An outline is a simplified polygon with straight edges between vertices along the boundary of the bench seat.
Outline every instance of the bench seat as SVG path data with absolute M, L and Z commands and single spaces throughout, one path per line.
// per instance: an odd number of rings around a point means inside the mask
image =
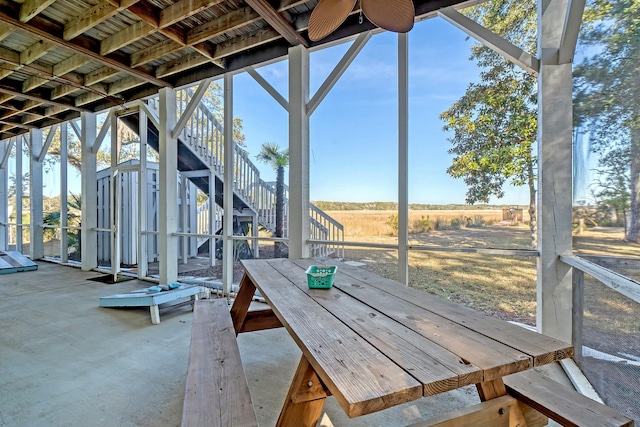
M 182 426 L 207 427 L 252 427 L 258 425 L 247 382 L 242 365 L 234 328 L 227 303 L 223 298 L 216 300 L 204 300 L 195 302 L 185 395 L 182 420 Z
M 503 378 L 508 394 L 531 407 L 564 426 L 599 427 L 632 427 L 635 422 L 617 411 L 591 399 L 579 393 L 573 389 L 557 383 L 534 369 L 510 375 Z

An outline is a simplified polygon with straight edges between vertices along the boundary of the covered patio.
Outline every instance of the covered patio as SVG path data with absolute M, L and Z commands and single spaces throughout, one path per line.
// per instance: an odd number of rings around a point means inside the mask
M 111 285 L 89 280 L 103 275 L 39 261 L 37 271 L 4 276 L 0 288 L 0 320 L 4 326 L 0 341 L 2 345 L 1 386 L 4 396 L 0 404 L 0 423 L 7 426 L 30 425 L 170 426 L 179 425 L 181 420 L 191 331 L 192 312 L 188 306 L 163 313 L 160 326 L 151 326 L 147 308 L 115 309 L 98 308 L 97 302 L 106 292 L 123 293 L 149 286 L 148 282 L 134 280 Z M 239 344 L 252 396 L 260 404 L 255 407 L 259 425 L 274 425 L 301 352 L 284 329 L 279 329 L 240 335 Z M 334 399 L 328 399 L 320 426 L 405 425 L 478 402 L 474 387 L 469 388 L 398 406 L 388 411 L 349 420 Z M 255 302 L 255 309 L 265 308 L 266 304 Z
M 82 2 L 51 0 L 41 2 L 0 0 L 0 181 L 0 250 L 8 250 L 10 230 L 17 236 L 12 249 L 24 253 L 23 234 L 29 234 L 28 256 L 35 261 L 44 259 L 45 230 L 54 228 L 60 235 L 60 262 L 78 269 L 38 262 L 39 271 L 0 276 L 0 310 L 3 318 L 2 347 L 10 349 L 3 388 L 7 390 L 1 421 L 11 426 L 46 420 L 52 425 L 76 424 L 91 418 L 101 425 L 176 425 L 180 419 L 192 316 L 186 307 L 170 313 L 158 328 L 151 328 L 139 309 L 116 311 L 100 309 L 96 300 L 106 292 L 105 285 L 88 281 L 100 271 L 116 277 L 131 265 L 137 280 L 110 285 L 111 293 L 128 292 L 156 283 L 164 285 L 179 281 L 180 266 L 197 255 L 202 240 L 208 242 L 209 266 L 222 265 L 221 290 L 224 296 L 235 295 L 234 260 L 242 243 L 259 259 L 258 242 L 286 242 L 290 259 L 301 259 L 338 253 L 345 246 L 367 246 L 361 242 L 345 242 L 342 227 L 310 203 L 310 117 L 378 29 L 356 7 L 336 31 L 316 42 L 308 38 L 309 18 L 318 1 L 199 1 L 113 0 Z M 537 331 L 582 349 L 582 279 L 586 272 L 634 301 L 640 302 L 638 283 L 572 253 L 572 64 L 584 7 L 584 1 L 539 0 L 538 57 L 507 42 L 458 12 L 478 1 L 415 1 L 415 20 L 443 19 L 538 77 L 538 236 L 536 249 L 472 249 L 475 253 L 537 258 Z M 260 237 L 257 230 L 269 222 L 263 202 L 274 204 L 275 190 L 266 186 L 234 140 L 234 76 L 247 72 L 286 112 L 288 119 L 289 177 L 286 235 L 279 237 Z M 300 352 L 286 332 L 280 329 L 237 338 L 252 394 L 276 402 L 255 407 L 261 425 L 273 425 Z M 398 244 L 384 247 L 397 251 L 397 281 L 408 285 L 410 251 L 448 251 L 454 254 L 461 249 L 418 247 L 409 243 L 408 56 L 409 32 L 397 38 L 397 137 Z M 478 397 L 461 389 L 422 406 L 422 401 L 363 418 L 349 419 L 328 399 L 326 425 L 396 425 L 433 417 L 435 406 L 443 412 L 467 405 Z M 46 225 L 43 213 L 43 162 L 56 134 L 60 139 L 60 225 Z M 80 142 L 81 180 L 81 224 L 69 225 L 67 179 L 69 156 L 67 141 L 72 131 Z M 348 42 L 352 44 L 315 94 L 309 92 L 309 52 Z M 157 151 L 157 173 L 151 178 L 146 154 L 136 162 L 121 164 L 120 122 L 139 136 L 139 152 Z M 572 360 L 550 366 L 552 377 L 588 393 L 592 392 Z M 260 75 L 260 66 L 286 60 L 288 72 L 288 93 L 286 97 Z M 213 81 L 222 82 L 224 116 L 220 124 L 200 102 Z M 104 184 L 98 185 L 97 152 L 110 134 L 110 166 Z M 197 190 L 207 194 L 209 205 L 202 230 L 193 211 Z M 8 164 L 13 152 L 29 152 L 15 158 L 15 205 L 10 205 Z M 80 237 L 79 260 L 69 260 L 69 231 Z M 23 189 L 28 180 L 30 223 L 23 223 Z M 249 235 L 237 236 L 238 224 L 246 224 Z M 214 259 L 216 241 L 220 241 L 222 261 Z M 75 395 L 88 405 L 75 409 Z M 158 263 L 157 274 L 151 274 L 149 264 Z M 9 222 L 10 206 L 18 220 Z M 124 205 L 131 206 L 127 223 Z M 267 347 L 279 354 L 264 353 Z

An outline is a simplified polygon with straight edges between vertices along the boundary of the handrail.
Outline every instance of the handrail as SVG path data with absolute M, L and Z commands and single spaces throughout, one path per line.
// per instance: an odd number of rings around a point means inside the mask
M 179 118 L 184 113 L 193 112 L 178 136 L 184 142 L 191 152 L 203 161 L 220 179 L 224 176 L 224 165 L 219 159 L 224 158 L 224 128 L 201 99 L 195 109 L 187 108 L 194 95 L 192 89 L 188 88 L 177 92 L 177 106 L 176 111 Z M 261 180 L 259 171 L 245 150 L 234 141 L 234 181 L 233 186 L 234 194 L 238 197 L 258 215 L 258 222 L 273 232 L 275 228 L 276 218 L 276 186 Z M 310 237 L 334 241 L 334 245 L 316 245 L 312 250 L 312 256 L 327 256 L 331 250 L 341 250 L 344 257 L 344 247 L 340 242 L 344 240 L 344 229 L 340 223 L 312 204 L 310 210 Z M 197 221 L 199 234 L 214 233 L 221 225 L 216 217 L 215 230 L 208 230 L 210 204 L 206 202 L 198 208 Z M 284 238 L 288 238 L 288 188 L 285 189 Z M 150 111 L 156 109 L 155 98 L 150 103 Z
M 640 282 L 626 277 L 599 265 L 575 255 L 567 256 L 560 255 L 559 259 L 566 264 L 592 276 L 610 288 L 622 294 L 636 302 L 640 303 Z

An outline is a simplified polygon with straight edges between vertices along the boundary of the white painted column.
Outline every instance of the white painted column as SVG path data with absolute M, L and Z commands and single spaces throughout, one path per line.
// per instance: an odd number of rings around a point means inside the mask
M 148 121 L 146 113 L 143 108 L 139 108 L 139 132 L 140 144 L 140 159 L 138 175 L 138 269 L 138 278 L 146 277 L 148 273 L 148 255 L 147 253 L 149 236 L 145 233 L 149 228 L 147 218 L 148 183 L 147 174 L 147 153 Z
M 9 140 L 0 141 L 0 250 L 8 250 L 8 226 L 5 225 L 8 221 L 8 165 L 3 166 L 2 161 L 4 158 L 7 150 L 9 150 Z M 20 222 L 19 218 L 17 222 Z
M 188 228 L 190 233 L 198 233 L 198 215 L 197 211 L 198 207 L 197 198 L 197 188 L 188 178 L 184 177 L 187 181 L 187 185 L 189 190 L 189 195 L 188 224 Z M 194 237 L 188 237 L 189 257 L 197 257 L 198 253 L 198 238 Z
M 31 207 L 30 212 L 31 216 L 30 239 L 30 256 L 33 261 L 44 257 L 43 214 L 43 162 L 37 160 L 40 155 L 43 147 L 43 134 L 41 129 L 32 129 L 30 132 L 30 142 L 31 146 L 30 153 L 30 197 Z
M 310 144 L 309 129 L 309 116 L 307 110 L 307 104 L 309 100 L 309 51 L 302 46 L 296 46 L 289 49 L 289 181 L 289 258 L 308 258 L 310 254 L 310 247 L 307 241 L 310 237 L 309 178 L 309 148 Z
M 224 178 L 223 189 L 223 207 L 224 211 L 223 220 L 223 271 L 222 275 L 223 289 L 223 294 L 226 295 L 230 292 L 233 279 L 233 266 L 234 260 L 233 251 L 234 243 L 232 239 L 233 231 L 233 196 L 234 164 L 233 135 L 233 75 L 229 73 L 224 75 L 224 86 L 223 90 L 224 98 L 224 165 L 223 174 Z M 215 206 L 211 204 L 211 209 Z
M 409 107 L 408 92 L 408 33 L 400 33 L 398 36 L 398 281 L 406 285 L 409 283 L 408 272 L 408 162 L 408 111 Z
M 209 171 L 208 195 L 209 193 L 209 219 L 208 217 L 209 225 L 208 229 L 210 236 L 214 234 L 219 230 L 215 229 L 216 227 L 216 213 L 215 190 L 215 174 L 211 168 Z M 216 265 L 215 249 L 216 239 L 210 238 L 208 243 L 209 245 L 209 265 L 213 267 Z
M 561 44 L 568 0 L 540 0 L 538 4 L 539 26 L 539 48 L 541 63 L 538 81 L 538 158 L 539 166 L 538 189 L 538 248 L 540 252 L 537 275 L 537 328 L 543 333 L 571 343 L 572 319 L 572 280 L 570 267 L 559 261 L 558 255 L 571 255 L 572 249 L 571 219 L 572 215 L 572 68 L 571 63 L 558 64 L 558 50 Z
M 120 270 L 121 250 L 121 203 L 122 199 L 121 182 L 121 174 L 118 169 L 120 149 L 121 142 L 119 138 L 117 127 L 118 119 L 113 108 L 110 115 L 108 115 L 106 120 L 110 120 L 110 127 L 111 131 L 110 136 L 111 141 L 110 150 L 111 154 L 110 181 L 110 209 L 109 207 L 111 232 L 110 239 L 111 269 L 115 282 L 117 279 L 117 274 Z
M 81 231 L 81 256 L 82 270 L 88 271 L 97 267 L 97 231 L 94 230 L 97 226 L 97 171 L 96 154 L 92 150 L 97 134 L 96 113 L 83 113 L 81 115 L 81 133 L 80 137 L 82 162 L 81 163 L 82 222 Z
M 159 91 L 160 111 L 159 142 L 159 185 L 160 189 L 159 204 L 159 230 L 160 268 L 159 283 L 166 284 L 176 281 L 178 277 L 178 238 L 174 235 L 178 230 L 178 203 L 177 168 L 178 160 L 177 139 L 172 136 L 176 123 L 176 91 L 169 88 L 164 88 Z
M 15 178 L 16 188 L 16 202 L 15 206 L 16 212 L 16 223 L 18 224 L 16 227 L 16 251 L 22 253 L 23 249 L 23 237 L 22 235 L 23 229 L 22 223 L 23 213 L 23 157 L 22 153 L 23 141 L 22 135 L 15 138 L 16 160 Z M 1 154 L 0 158 L 2 158 Z
M 189 205 L 187 199 L 187 192 L 188 180 L 185 176 L 181 176 L 180 187 L 180 195 L 181 221 L 181 232 L 186 233 L 190 231 L 188 227 L 189 221 L 189 210 L 188 212 Z M 189 238 L 185 236 L 180 238 L 181 245 L 182 259 L 182 264 L 187 264 L 189 255 L 188 251 L 189 247 Z
M 60 201 L 60 225 L 65 228 L 68 224 L 68 132 L 67 123 L 65 122 L 60 125 Z M 62 264 L 68 262 L 68 229 L 61 229 L 60 234 L 61 237 L 60 242 L 61 251 L 60 256 Z

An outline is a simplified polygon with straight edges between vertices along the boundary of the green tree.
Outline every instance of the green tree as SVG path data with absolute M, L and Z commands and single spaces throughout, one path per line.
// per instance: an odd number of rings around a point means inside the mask
M 640 60 L 640 3 L 636 0 L 594 0 L 585 14 L 585 24 L 581 44 L 596 53 L 586 57 L 576 68 L 574 74 L 574 112 L 578 125 L 585 125 L 591 132 L 592 147 L 596 153 L 600 154 L 600 168 L 606 169 L 611 153 L 628 153 L 628 163 L 620 166 L 628 173 L 629 211 L 628 226 L 626 232 L 626 240 L 639 243 L 640 233 L 640 74 L 638 68 Z
M 491 196 L 504 197 L 504 185 L 508 183 L 515 186 L 528 185 L 530 200 L 529 207 L 531 236 L 534 246 L 536 237 L 535 172 L 536 159 L 531 150 L 537 135 L 537 79 L 483 45 L 473 45 L 471 58 L 481 69 L 480 82 L 470 84 L 465 94 L 440 116 L 445 123 L 444 130 L 454 132 L 449 139 L 453 147 L 448 151 L 455 156 L 447 172 L 454 177 L 463 179 L 467 185 L 466 202 L 472 204 L 479 202 L 488 203 Z M 471 8 L 469 15 L 482 25 L 528 52 L 535 54 L 536 46 L 536 3 L 532 1 L 518 2 L 511 0 L 493 0 Z
M 218 122 L 222 124 L 224 122 L 223 95 L 222 87 L 219 82 L 212 82 L 202 98 L 203 104 L 211 111 Z M 241 118 L 234 117 L 233 122 L 233 137 L 235 142 L 241 147 L 245 147 L 245 136 L 243 132 L 243 122 Z
M 283 237 L 284 233 L 284 193 L 285 185 L 284 181 L 285 173 L 284 169 L 289 165 L 289 149 L 282 150 L 276 143 L 263 143 L 260 153 L 255 156 L 257 160 L 271 166 L 277 172 L 276 189 L 276 218 L 275 237 Z M 279 258 L 282 256 L 282 242 L 276 242 L 274 246 L 274 257 Z
M 628 147 L 622 147 L 618 146 L 610 150 L 599 159 L 599 166 L 597 169 L 598 176 L 594 190 L 594 194 L 600 211 L 607 213 L 606 217 L 610 217 L 610 212 L 612 209 L 616 217 L 611 221 L 613 225 L 623 225 L 626 233 L 629 226 L 627 214 L 630 204 L 630 195 L 629 191 L 630 185 L 629 166 L 630 160 Z

